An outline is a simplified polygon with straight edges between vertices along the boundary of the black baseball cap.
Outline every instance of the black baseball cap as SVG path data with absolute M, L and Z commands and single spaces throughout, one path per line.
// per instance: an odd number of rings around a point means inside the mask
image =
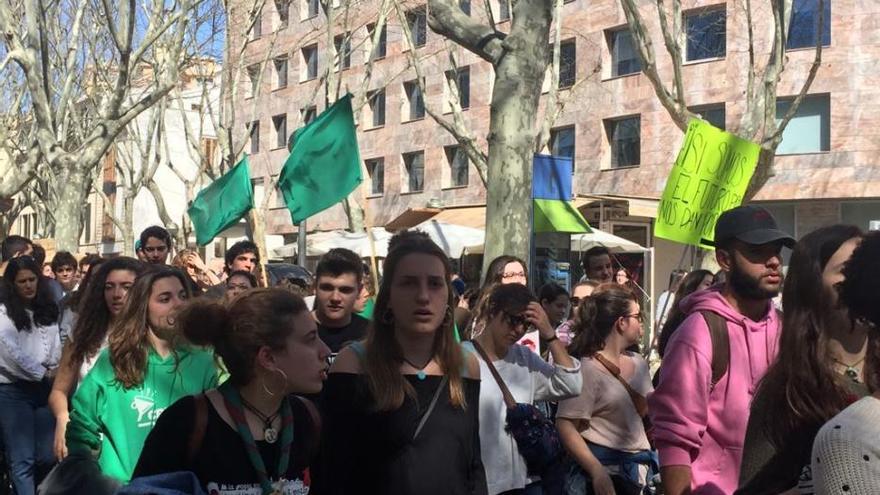
M 793 248 L 797 241 L 791 235 L 779 229 L 776 220 L 769 211 L 759 206 L 751 205 L 737 207 L 722 213 L 715 224 L 714 246 L 732 239 L 735 239 L 750 245 L 761 245 L 779 241 L 786 247 Z

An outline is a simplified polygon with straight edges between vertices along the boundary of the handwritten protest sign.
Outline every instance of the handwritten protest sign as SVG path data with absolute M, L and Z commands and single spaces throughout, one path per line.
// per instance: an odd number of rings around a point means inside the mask
M 670 173 L 658 210 L 658 217 L 655 224 L 655 236 L 681 243 L 699 246 L 708 246 L 707 241 L 713 241 L 715 221 L 722 212 L 740 205 L 756 167 L 760 151 L 758 145 L 718 129 L 699 119 L 693 119 L 690 123 L 681 149 Z

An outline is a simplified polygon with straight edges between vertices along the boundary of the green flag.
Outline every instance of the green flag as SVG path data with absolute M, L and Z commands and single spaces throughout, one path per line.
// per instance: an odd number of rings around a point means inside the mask
M 218 234 L 238 222 L 254 206 L 253 193 L 248 165 L 248 158 L 246 154 L 231 170 L 202 190 L 199 193 L 188 209 L 188 213 L 195 229 L 198 245 L 206 245 Z
M 295 132 L 292 138 L 291 152 L 280 174 L 278 184 L 291 215 L 292 220 L 296 224 L 332 206 L 347 197 L 363 180 L 356 134 L 351 105 L 351 94 L 339 100 L 310 123 Z

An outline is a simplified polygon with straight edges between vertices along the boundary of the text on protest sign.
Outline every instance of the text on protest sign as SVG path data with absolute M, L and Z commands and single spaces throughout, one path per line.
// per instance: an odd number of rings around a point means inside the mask
M 658 217 L 655 224 L 655 236 L 681 243 L 699 246 L 708 246 L 707 242 L 714 239 L 714 227 L 719 214 L 740 205 L 756 167 L 760 151 L 758 145 L 716 128 L 699 119 L 693 119 L 690 123 L 681 149 L 669 175 L 658 209 Z

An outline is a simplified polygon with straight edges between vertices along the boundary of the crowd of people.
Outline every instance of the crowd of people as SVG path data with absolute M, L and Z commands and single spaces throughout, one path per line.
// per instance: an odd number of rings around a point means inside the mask
M 213 272 L 194 249 L 175 249 L 170 234 L 159 226 L 147 228 L 136 242 L 137 258 L 86 256 L 58 252 L 48 264 L 37 243 L 15 235 L 3 240 L 0 294 L 0 443 L 9 483 L 15 494 L 328 494 L 461 495 L 780 494 L 880 493 L 880 332 L 880 235 L 844 225 L 825 226 L 795 241 L 764 208 L 744 205 L 721 214 L 715 228 L 715 256 L 721 272 L 676 270 L 651 322 L 645 320 L 647 299 L 608 249 L 593 247 L 581 259 L 585 277 L 570 290 L 550 283 L 533 291 L 526 261 L 510 255 L 492 260 L 480 287 L 470 287 L 456 275 L 446 254 L 424 232 L 402 231 L 392 238 L 380 273 L 374 273 L 354 252 L 335 248 L 319 259 L 312 279 L 267 281 L 256 245 L 245 240 L 227 249 L 222 273 Z M 660 366 L 653 371 L 641 346 L 646 325 L 657 325 Z M 783 274 L 783 248 L 791 251 Z

